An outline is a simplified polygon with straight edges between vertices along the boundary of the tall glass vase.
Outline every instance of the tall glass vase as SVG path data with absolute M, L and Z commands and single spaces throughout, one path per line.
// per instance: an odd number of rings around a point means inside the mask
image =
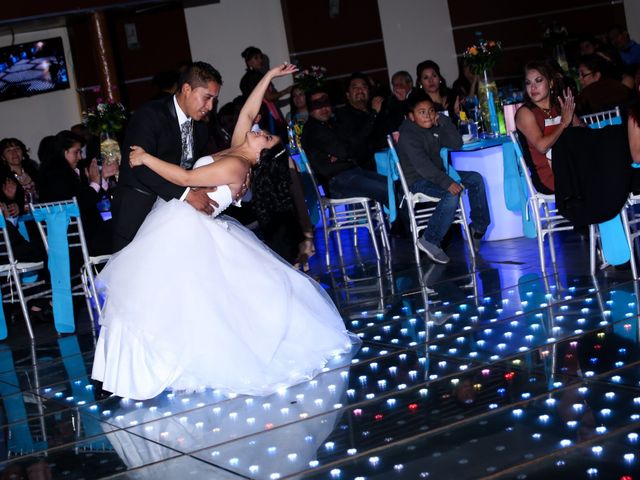
M 121 158 L 121 153 L 119 144 L 114 134 L 110 132 L 100 132 L 100 155 L 102 159 L 102 167 L 109 166 L 113 164 L 117 164 L 119 169 Z M 117 172 L 113 178 L 117 182 L 119 175 Z
M 569 65 L 566 57 L 566 53 L 563 44 L 559 44 L 553 47 L 553 57 L 565 73 L 569 73 Z
M 498 91 L 496 83 L 490 70 L 485 69 L 479 74 L 478 91 L 479 105 L 481 113 L 481 119 L 483 130 L 487 136 L 495 137 L 499 135 L 499 125 L 497 112 L 498 98 Z
M 109 132 L 100 132 L 100 151 L 102 158 L 103 165 L 109 165 L 115 163 L 120 164 L 121 154 L 119 145 L 115 135 Z

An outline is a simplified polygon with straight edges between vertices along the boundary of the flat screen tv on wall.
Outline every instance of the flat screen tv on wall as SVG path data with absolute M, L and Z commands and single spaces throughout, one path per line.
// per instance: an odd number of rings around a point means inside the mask
M 68 71 L 61 37 L 47 39 L 24 43 L 0 48 L 0 101 L 4 101 L 64 89 L 69 88 L 69 82 Z

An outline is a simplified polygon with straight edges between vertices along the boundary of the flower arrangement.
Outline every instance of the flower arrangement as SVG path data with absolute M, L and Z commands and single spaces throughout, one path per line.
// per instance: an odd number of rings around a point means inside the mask
M 93 134 L 98 135 L 102 133 L 117 133 L 123 129 L 127 116 L 126 108 L 120 103 L 114 102 L 103 103 L 99 98 L 97 105 L 87 110 L 84 116 L 84 123 Z
M 493 67 L 502 53 L 502 46 L 500 41 L 488 40 L 490 41 L 481 40 L 475 45 L 468 47 L 463 54 L 463 60 L 473 73 L 477 75 Z
M 326 80 L 326 67 L 312 65 L 296 74 L 294 78 L 297 85 L 298 85 L 306 92 L 323 86 Z

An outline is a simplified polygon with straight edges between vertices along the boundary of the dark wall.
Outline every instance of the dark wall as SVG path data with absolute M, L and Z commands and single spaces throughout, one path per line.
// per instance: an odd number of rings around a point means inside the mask
M 154 96 L 158 91 L 151 81 L 152 77 L 160 71 L 175 70 L 181 63 L 191 61 L 191 56 L 183 8 L 178 4 L 154 8 L 135 10 L 122 9 L 107 11 L 106 15 L 122 101 L 128 108 L 133 109 Z M 99 73 L 96 67 L 97 60 L 89 16 L 79 16 L 69 23 L 69 34 L 77 84 L 86 106 L 94 105 L 96 98 L 102 97 L 101 93 L 92 90 L 100 84 Z M 125 32 L 125 24 L 135 24 L 139 46 L 132 48 L 128 47 Z
M 475 32 L 480 31 L 485 39 L 501 40 L 505 50 L 504 55 L 494 69 L 494 74 L 498 80 L 519 79 L 522 75 L 522 67 L 528 60 L 550 54 L 543 46 L 543 33 L 553 22 L 566 28 L 569 34 L 565 47 L 570 65 L 578 54 L 578 37 L 582 34 L 587 33 L 606 36 L 608 28 L 614 23 L 626 25 L 623 2 L 607 2 L 600 0 L 539 0 L 535 2 L 525 2 L 501 0 L 487 1 L 479 3 L 475 0 L 448 0 L 457 55 L 461 55 L 467 47 L 476 41 Z
M 331 84 L 333 96 L 340 96 L 344 77 L 355 71 L 367 72 L 377 83 L 388 84 L 388 77 L 385 53 L 377 0 L 351 0 L 339 2 L 339 13 L 332 18 L 330 14 L 329 1 L 281 0 L 289 49 L 293 59 L 303 68 L 312 65 L 326 66 L 328 77 L 335 77 Z

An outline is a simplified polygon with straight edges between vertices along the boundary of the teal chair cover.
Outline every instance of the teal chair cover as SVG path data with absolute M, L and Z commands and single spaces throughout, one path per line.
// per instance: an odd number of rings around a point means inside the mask
M 291 155 L 299 169 L 303 186 L 304 194 L 312 225 L 317 225 L 320 220 L 320 206 L 316 197 L 315 190 L 306 165 L 307 165 L 308 160 L 304 151 L 300 150 L 295 154 Z
M 461 177 L 455 169 L 449 162 L 449 155 L 450 149 L 443 147 L 440 151 L 440 156 L 442 160 L 444 169 L 448 176 L 458 183 L 461 183 Z
M 56 330 L 60 333 L 73 333 L 75 329 L 75 323 L 73 311 L 73 305 L 67 232 L 70 218 L 79 217 L 80 213 L 77 204 L 70 203 L 42 208 L 36 207 L 32 213 L 36 220 L 47 222 L 47 241 L 49 246 L 48 257 L 48 266 L 51 278 L 54 320 Z
M 5 315 L 3 305 L 3 301 L 1 289 L 0 290 L 0 340 L 3 340 L 7 338 L 8 334 Z M 0 214 L 0 228 L 6 228 L 6 221 L 4 215 Z
M 532 215 L 529 211 L 529 198 L 525 175 L 521 170 L 518 158 L 522 153 L 520 146 L 511 142 L 502 143 L 503 153 L 504 187 L 505 203 L 508 210 L 521 213 L 524 235 L 529 238 L 536 238 L 536 232 L 535 223 Z
M 390 149 L 385 149 L 375 153 L 374 156 L 376 164 L 377 172 L 387 178 L 388 196 L 388 207 L 383 208 L 388 215 L 390 223 L 393 223 L 397 217 L 397 212 L 395 190 L 394 182 L 399 179 L 397 168 Z

